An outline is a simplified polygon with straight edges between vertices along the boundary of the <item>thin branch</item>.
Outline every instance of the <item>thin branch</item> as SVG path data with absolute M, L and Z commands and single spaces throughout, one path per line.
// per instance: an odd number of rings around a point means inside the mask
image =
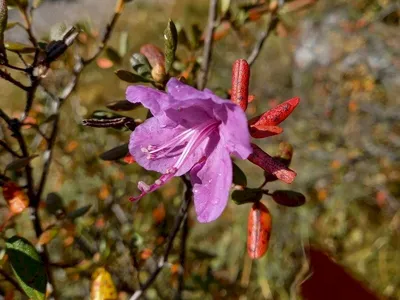
M 179 258 L 180 256 L 180 266 L 178 276 L 179 274 L 178 281 L 178 288 L 177 290 L 175 299 L 182 299 L 182 293 L 184 289 L 185 284 L 184 283 L 185 275 L 186 253 L 186 248 L 187 240 L 189 232 L 189 228 L 188 217 L 186 213 L 184 220 L 183 221 L 181 237 L 180 253 Z
M 22 156 L 17 153 L 17 152 L 12 149 L 11 148 L 5 141 L 1 140 L 0 139 L 0 144 L 5 150 L 11 154 L 16 157 L 21 158 Z
M 269 21 L 268 26 L 266 30 L 262 32 L 253 49 L 250 55 L 247 60 L 248 64 L 251 66 L 255 61 L 259 55 L 260 52 L 264 44 L 264 43 L 271 33 L 276 27 L 278 23 L 279 19 L 276 13 L 272 13 L 270 23 Z
M 5 279 L 7 281 L 11 284 L 19 291 L 23 294 L 25 295 L 25 293 L 16 280 L 4 270 L 1 267 L 0 269 L 0 273 Z
M 193 195 L 192 194 L 192 186 L 189 180 L 182 176 L 181 176 L 186 186 L 186 190 L 178 213 L 175 219 L 173 228 L 169 236 L 167 245 L 163 255 L 158 261 L 156 268 L 152 273 L 148 279 L 142 286 L 142 287 L 133 294 L 130 300 L 135 300 L 139 299 L 148 288 L 152 285 L 167 262 L 173 246 L 173 243 L 180 229 L 181 225 L 187 216 L 188 207 Z
M 217 18 L 218 0 L 210 0 L 210 3 L 208 15 L 208 21 L 206 33 L 204 43 L 204 47 L 202 64 L 200 70 L 197 80 L 197 86 L 199 90 L 203 90 L 206 86 L 209 69 L 209 66 L 211 61 L 213 41 L 213 36 L 215 29 L 215 25 Z
M 96 52 L 91 58 L 84 60 L 82 60 L 83 65 L 87 65 L 91 63 L 93 61 L 99 56 L 106 46 L 108 42 L 118 20 L 123 10 L 124 6 L 124 0 L 118 0 L 116 4 L 116 8 L 110 23 L 106 25 L 106 30 L 100 45 L 99 46 Z
M 25 91 L 28 91 L 29 89 L 30 88 L 26 86 L 21 83 L 15 79 L 7 72 L 0 69 L 0 77 L 8 81 L 21 89 Z
M 24 27 L 29 37 L 29 39 L 36 48 L 38 45 L 36 38 L 33 33 L 32 28 L 32 23 L 29 15 L 26 9 L 25 9 L 21 11 L 21 15 L 25 22 L 26 26 Z

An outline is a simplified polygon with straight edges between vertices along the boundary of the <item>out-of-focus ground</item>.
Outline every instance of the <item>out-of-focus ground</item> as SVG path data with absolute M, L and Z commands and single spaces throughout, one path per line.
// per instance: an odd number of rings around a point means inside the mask
M 386 0 L 360 1 L 321 1 L 295 18 L 285 20 L 290 30 L 268 40 L 252 70 L 250 90 L 257 98 L 249 105 L 248 114 L 253 116 L 293 96 L 301 96 L 301 104 L 283 124 L 285 133 L 259 142 L 263 148 L 275 155 L 280 141 L 290 142 L 294 148 L 293 168 L 299 174 L 292 187 L 279 183 L 272 183 L 271 188 L 295 189 L 307 195 L 307 204 L 298 208 L 286 208 L 264 199 L 273 216 L 273 228 L 270 248 L 266 257 L 251 264 L 245 252 L 248 205 L 237 206 L 232 202 L 219 220 L 210 224 L 198 224 L 191 213 L 189 244 L 192 274 L 188 274 L 188 285 L 201 290 L 187 296 L 191 300 L 206 296 L 247 299 L 295 299 L 303 277 L 298 274 L 307 267 L 305 249 L 311 244 L 321 247 L 378 295 L 390 299 L 400 299 L 400 99 L 400 55 L 399 2 Z M 98 214 L 114 197 L 128 214 L 136 212 L 132 224 L 105 224 L 114 228 L 104 240 L 111 240 L 113 230 L 125 230 L 132 225 L 143 238 L 143 244 L 150 248 L 160 230 L 151 226 L 162 197 L 167 216 L 175 214 L 180 194 L 175 185 L 168 185 L 158 194 L 144 198 L 138 205 L 133 206 L 126 199 L 136 191 L 135 184 L 139 177 L 146 182 L 152 180 L 149 173 L 136 166 L 122 166 L 98 160 L 97 155 L 128 140 L 129 134 L 102 129 L 83 128 L 79 123 L 91 111 L 102 109 L 107 102 L 123 98 L 126 85 L 113 76 L 113 69 L 102 70 L 94 64 L 85 72 L 78 92 L 63 109 L 61 129 L 47 192 L 57 191 L 68 202 L 75 200 L 80 205 L 93 204 L 92 213 L 81 221 L 81 227 L 93 226 L 102 216 Z M 176 1 L 137 1 L 127 6 L 110 44 L 118 48 L 120 33 L 127 32 L 129 36 L 129 53 L 136 52 L 143 43 L 154 43 L 162 47 L 162 33 L 169 18 L 185 26 L 196 23 L 202 28 L 206 25 L 207 1 L 180 0 Z M 64 21 L 68 24 L 87 18 L 93 19 L 94 28 L 105 28 L 105 21 L 111 16 L 114 3 L 108 0 L 88 0 L 69 3 L 48 3 L 38 10 L 34 23 L 36 31 L 46 33 L 50 25 Z M 243 30 L 241 41 L 233 31 L 215 45 L 208 89 L 230 89 L 231 63 L 238 58 L 247 57 L 258 34 L 266 25 L 261 20 Z M 9 113 L 21 110 L 23 104 L 10 84 L 0 81 L 0 106 Z M 262 172 L 247 162 L 237 162 L 248 174 L 250 185 L 256 187 L 263 181 Z M 74 288 L 74 280 L 60 269 L 59 280 L 71 284 L 70 298 L 87 296 L 84 289 Z M 73 250 L 61 250 L 62 242 L 51 244 L 55 258 L 63 252 L 74 256 Z M 123 68 L 129 69 L 129 54 L 122 63 Z M 209 253 L 201 258 L 198 249 Z M 15 33 L 8 38 L 21 38 Z M 160 279 L 157 285 L 168 284 Z M 48 80 L 56 80 L 50 73 Z M 129 114 L 137 117 L 138 111 Z

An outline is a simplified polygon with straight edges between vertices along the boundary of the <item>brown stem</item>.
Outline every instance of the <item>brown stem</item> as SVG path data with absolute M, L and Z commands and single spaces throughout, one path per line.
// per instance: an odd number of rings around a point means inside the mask
M 197 82 L 197 86 L 199 90 L 203 90 L 206 86 L 209 69 L 209 66 L 211 61 L 213 41 L 213 36 L 215 29 L 215 25 L 217 17 L 218 0 L 210 0 L 210 3 L 208 15 L 208 20 L 206 33 L 204 43 L 204 47 L 202 64 L 198 75 Z
M 29 89 L 30 88 L 24 85 L 20 82 L 12 77 L 9 73 L 0 69 L 0 77 L 8 81 L 21 89 L 25 91 L 28 91 Z
M 152 285 L 167 262 L 173 246 L 173 243 L 177 235 L 182 224 L 187 217 L 187 213 L 189 205 L 193 195 L 191 182 L 183 176 L 181 177 L 186 186 L 186 190 L 178 213 L 175 219 L 173 228 L 169 236 L 168 241 L 166 248 L 162 257 L 158 260 L 156 268 L 152 273 L 145 283 L 141 287 L 141 288 L 134 293 L 130 299 L 131 300 L 135 300 L 139 299 L 148 288 Z

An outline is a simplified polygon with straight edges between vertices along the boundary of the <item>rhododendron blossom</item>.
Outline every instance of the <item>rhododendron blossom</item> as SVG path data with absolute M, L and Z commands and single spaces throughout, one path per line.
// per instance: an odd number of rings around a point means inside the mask
M 220 216 L 227 204 L 230 189 L 232 182 L 232 165 L 230 154 L 245 160 L 253 151 L 250 142 L 250 136 L 246 117 L 244 112 L 238 105 L 214 95 L 210 90 L 200 91 L 173 78 L 167 84 L 167 93 L 143 86 L 129 86 L 126 92 L 126 99 L 134 103 L 140 103 L 151 111 L 153 116 L 137 127 L 131 135 L 129 146 L 130 152 L 137 162 L 144 168 L 162 173 L 161 177 L 150 185 L 140 181 L 137 186 L 141 192 L 139 196 L 130 198 L 134 201 L 159 188 L 175 176 L 180 176 L 188 172 L 193 186 L 194 202 L 198 220 L 202 222 L 211 222 Z

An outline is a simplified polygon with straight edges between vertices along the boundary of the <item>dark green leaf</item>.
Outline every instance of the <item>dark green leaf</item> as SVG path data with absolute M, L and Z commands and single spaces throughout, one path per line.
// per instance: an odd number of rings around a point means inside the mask
M 305 203 L 306 199 L 304 195 L 300 193 L 294 191 L 288 190 L 277 190 L 272 193 L 272 197 L 274 201 L 281 205 L 291 207 L 296 207 L 301 206 Z
M 122 61 L 122 59 L 118 52 L 114 49 L 110 47 L 107 47 L 105 53 L 108 58 L 113 62 L 117 64 L 120 64 Z
M 123 158 L 129 153 L 128 144 L 129 143 L 127 143 L 120 146 L 118 146 L 101 154 L 100 157 L 102 160 L 111 161 L 117 160 Z
M 190 45 L 193 50 L 198 48 L 200 44 L 200 39 L 202 32 L 198 25 L 196 24 L 195 24 L 191 26 L 187 32 L 187 37 Z
M 127 100 L 118 100 L 120 101 L 115 101 L 108 104 L 105 106 L 108 108 L 115 111 L 129 111 L 134 109 L 140 106 L 140 104 L 134 103 L 132 103 Z
M 122 80 L 131 83 L 146 82 L 150 82 L 152 81 L 148 79 L 137 74 L 124 70 L 118 70 L 114 73 Z
M 177 46 L 178 39 L 178 35 L 176 27 L 172 20 L 169 20 L 167 27 L 164 32 L 164 45 L 165 63 L 165 67 L 167 74 L 170 69 L 175 59 L 175 53 Z
M 235 185 L 239 185 L 245 187 L 247 186 L 247 180 L 246 176 L 242 170 L 234 163 L 233 164 L 233 182 Z
M 73 219 L 80 217 L 84 215 L 89 211 L 92 206 L 93 205 L 87 205 L 68 213 L 68 218 Z
M 252 203 L 258 201 L 262 198 L 263 194 L 262 190 L 258 189 L 250 188 L 245 188 L 242 190 L 234 190 L 232 194 L 232 199 L 235 203 L 239 205 L 247 203 Z
M 136 73 L 140 75 L 140 76 L 147 77 L 151 76 L 151 72 L 152 68 L 148 60 L 143 54 L 139 53 L 134 53 L 131 58 L 130 61 L 132 67 L 136 72 Z
M 11 170 L 17 170 L 23 168 L 28 165 L 31 160 L 38 156 L 39 155 L 33 155 L 33 156 L 22 158 L 15 160 L 8 164 L 5 169 L 6 171 Z
M 9 257 L 11 266 L 15 276 L 19 284 L 30 299 L 34 300 L 44 300 L 45 298 L 47 279 L 45 267 L 41 260 L 40 256 L 33 245 L 28 241 L 22 237 L 14 236 L 7 240 L 6 245 L 6 251 Z
M 45 204 L 46 202 L 46 207 L 45 207 L 48 212 L 52 214 L 57 214 L 58 212 L 62 212 L 65 210 L 64 207 L 63 201 L 60 195 L 56 193 L 49 193 L 46 198 Z

